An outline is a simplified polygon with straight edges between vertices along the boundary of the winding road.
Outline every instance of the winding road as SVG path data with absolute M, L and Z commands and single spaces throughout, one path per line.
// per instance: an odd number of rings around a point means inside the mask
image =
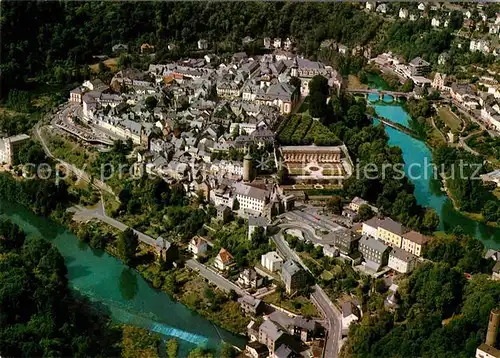
M 323 315 L 326 320 L 328 327 L 328 332 L 325 344 L 324 355 L 325 358 L 333 358 L 338 357 L 339 350 L 342 337 L 341 332 L 341 328 L 342 316 L 340 311 L 332 302 L 320 286 L 316 284 L 313 287 L 313 292 L 311 296 L 312 301 Z M 281 230 L 271 238 L 276 245 L 278 250 L 285 258 L 293 260 L 300 264 L 306 271 L 311 272 L 307 266 L 302 261 L 295 251 L 289 247 L 288 243 L 285 240 Z M 295 229 L 302 230 L 300 225 L 293 225 Z M 289 227 L 291 224 L 280 224 Z M 309 234 L 305 231 L 306 238 Z

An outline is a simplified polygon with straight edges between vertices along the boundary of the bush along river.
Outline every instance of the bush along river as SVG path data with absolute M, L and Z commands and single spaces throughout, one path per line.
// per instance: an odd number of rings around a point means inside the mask
M 0 199 L 0 217 L 7 218 L 22 228 L 28 236 L 39 236 L 49 241 L 56 246 L 63 256 L 68 269 L 68 277 L 71 288 L 87 297 L 93 302 L 109 311 L 113 320 L 118 323 L 123 323 L 145 328 L 151 331 L 161 334 L 164 339 L 175 338 L 179 341 L 179 357 L 187 356 L 189 351 L 199 346 L 215 349 L 220 348 L 222 340 L 230 344 L 240 347 L 244 347 L 246 339 L 234 335 L 218 327 L 174 300 L 167 294 L 151 287 L 136 271 L 129 268 L 119 260 L 100 250 L 93 250 L 65 228 L 47 219 L 36 215 L 25 207 Z
M 389 137 L 389 145 L 401 147 L 405 168 L 405 172 L 415 186 L 415 194 L 417 202 L 421 205 L 435 209 L 440 218 L 439 230 L 446 232 L 451 232 L 455 226 L 461 226 L 465 233 L 482 241 L 487 248 L 500 249 L 500 228 L 491 227 L 481 222 L 475 221 L 465 216 L 456 210 L 445 192 L 441 190 L 441 183 L 432 176 L 432 152 L 423 141 L 414 138 L 393 128 L 386 126 L 386 132 Z M 403 108 L 388 95 L 384 96 L 384 103 L 380 103 L 377 95 L 371 94 L 368 98 L 368 104 L 373 107 L 378 115 L 389 119 L 394 122 L 408 127 L 411 118 Z

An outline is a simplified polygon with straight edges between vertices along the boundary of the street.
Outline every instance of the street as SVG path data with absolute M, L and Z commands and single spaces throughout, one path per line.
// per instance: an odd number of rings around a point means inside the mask
M 341 313 L 334 305 L 323 290 L 316 284 L 313 288 L 313 292 L 311 295 L 312 301 L 323 314 L 327 322 L 328 330 L 328 334 L 325 343 L 324 358 L 333 358 L 338 356 L 339 348 L 339 343 L 341 340 Z M 282 231 L 272 237 L 273 242 L 275 243 L 279 251 L 285 258 L 294 260 L 302 266 L 306 270 L 310 272 L 309 268 L 305 265 L 295 251 L 289 247 L 283 236 Z
M 210 268 L 199 262 L 193 259 L 189 259 L 191 260 L 186 261 L 186 265 L 191 269 L 198 272 L 202 276 L 204 277 L 217 286 L 222 290 L 226 292 L 233 290 L 239 295 L 242 296 L 247 295 L 248 293 L 232 282 L 218 274 Z

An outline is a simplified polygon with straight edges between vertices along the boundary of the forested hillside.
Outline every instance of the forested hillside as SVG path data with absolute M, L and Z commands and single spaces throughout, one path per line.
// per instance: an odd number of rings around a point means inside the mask
M 437 32 L 431 28 L 429 18 L 413 22 L 389 21 L 376 14 L 362 11 L 363 4 L 331 3 L 314 3 L 248 2 L 240 3 L 202 2 L 77 2 L 52 1 L 48 2 L 12 1 L 2 1 L 0 22 L 2 38 L 1 45 L 1 63 L 2 97 L 6 97 L 10 87 L 22 88 L 23 80 L 34 77 L 47 82 L 70 83 L 89 75 L 87 66 L 95 55 L 111 55 L 112 46 L 119 43 L 127 44 L 131 53 L 138 53 L 140 44 L 147 42 L 156 46 L 156 61 L 188 55 L 190 50 L 196 50 L 196 40 L 203 38 L 209 41 L 212 51 L 219 53 L 233 52 L 243 49 L 242 40 L 246 35 L 260 40 L 244 48 L 250 52 L 260 49 L 263 37 L 294 37 L 297 41 L 299 52 L 310 57 L 316 57 L 321 40 L 331 39 L 349 46 L 370 44 L 375 52 L 391 49 L 409 58 L 418 55 L 435 62 L 440 52 L 452 48 L 456 64 L 491 61 L 478 54 L 471 55 L 465 50 L 458 50 L 452 46 L 452 27 Z M 396 14 L 399 6 L 414 6 L 409 4 L 391 4 L 392 11 Z M 168 51 L 167 46 L 170 42 L 178 45 L 175 51 Z M 459 20 L 455 27 L 462 25 Z

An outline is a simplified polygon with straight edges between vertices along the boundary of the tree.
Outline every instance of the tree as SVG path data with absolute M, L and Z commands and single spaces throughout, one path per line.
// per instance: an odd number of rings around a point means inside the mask
M 495 222 L 500 220 L 500 217 L 498 216 L 500 208 L 499 204 L 495 201 L 494 200 L 490 200 L 488 201 L 487 201 L 483 208 L 482 213 L 486 221 Z
M 328 210 L 337 215 L 340 215 L 342 212 L 342 199 L 338 196 L 334 196 L 328 200 L 326 205 Z
M 223 358 L 233 358 L 237 356 L 237 351 L 229 344 L 224 342 L 221 349 L 220 353 L 220 357 Z
M 370 206 L 366 204 L 364 204 L 359 207 L 358 212 L 357 221 L 361 221 L 359 222 L 365 221 L 373 217 L 375 214 Z
M 326 101 L 328 97 L 320 92 L 310 92 L 309 97 L 309 113 L 312 117 L 317 118 L 323 118 L 327 113 L 327 105 Z
M 138 236 L 132 229 L 128 228 L 120 234 L 118 239 L 117 248 L 120 256 L 124 261 L 128 265 L 130 265 L 134 258 L 137 250 L 139 241 Z
M 289 80 L 290 85 L 294 86 L 295 87 L 300 89 L 301 85 L 301 80 L 297 77 L 291 77 L 290 82 Z
M 158 104 L 158 100 L 154 97 L 152 96 L 148 96 L 145 100 L 145 104 L 146 106 L 149 110 L 153 110 L 157 105 Z
M 412 80 L 411 79 L 407 79 L 403 85 L 402 84 L 401 91 L 404 92 L 409 92 L 413 91 L 414 87 L 414 84 Z
M 450 15 L 450 17 L 448 27 L 449 28 L 452 30 L 457 30 L 461 28 L 463 24 L 463 14 L 462 12 L 457 10 L 453 10 Z
M 309 87 L 309 94 L 318 92 L 326 96 L 329 94 L 329 88 L 328 81 L 325 77 L 320 75 L 315 75 L 310 81 L 308 85 Z
M 170 339 L 169 339 L 166 344 L 166 349 L 167 357 L 170 358 L 177 358 L 178 356 L 178 352 L 179 346 L 178 341 L 174 338 Z
M 434 209 L 427 209 L 424 215 L 422 222 L 422 228 L 427 232 L 432 232 L 436 230 L 439 225 L 440 220 L 438 215 Z

